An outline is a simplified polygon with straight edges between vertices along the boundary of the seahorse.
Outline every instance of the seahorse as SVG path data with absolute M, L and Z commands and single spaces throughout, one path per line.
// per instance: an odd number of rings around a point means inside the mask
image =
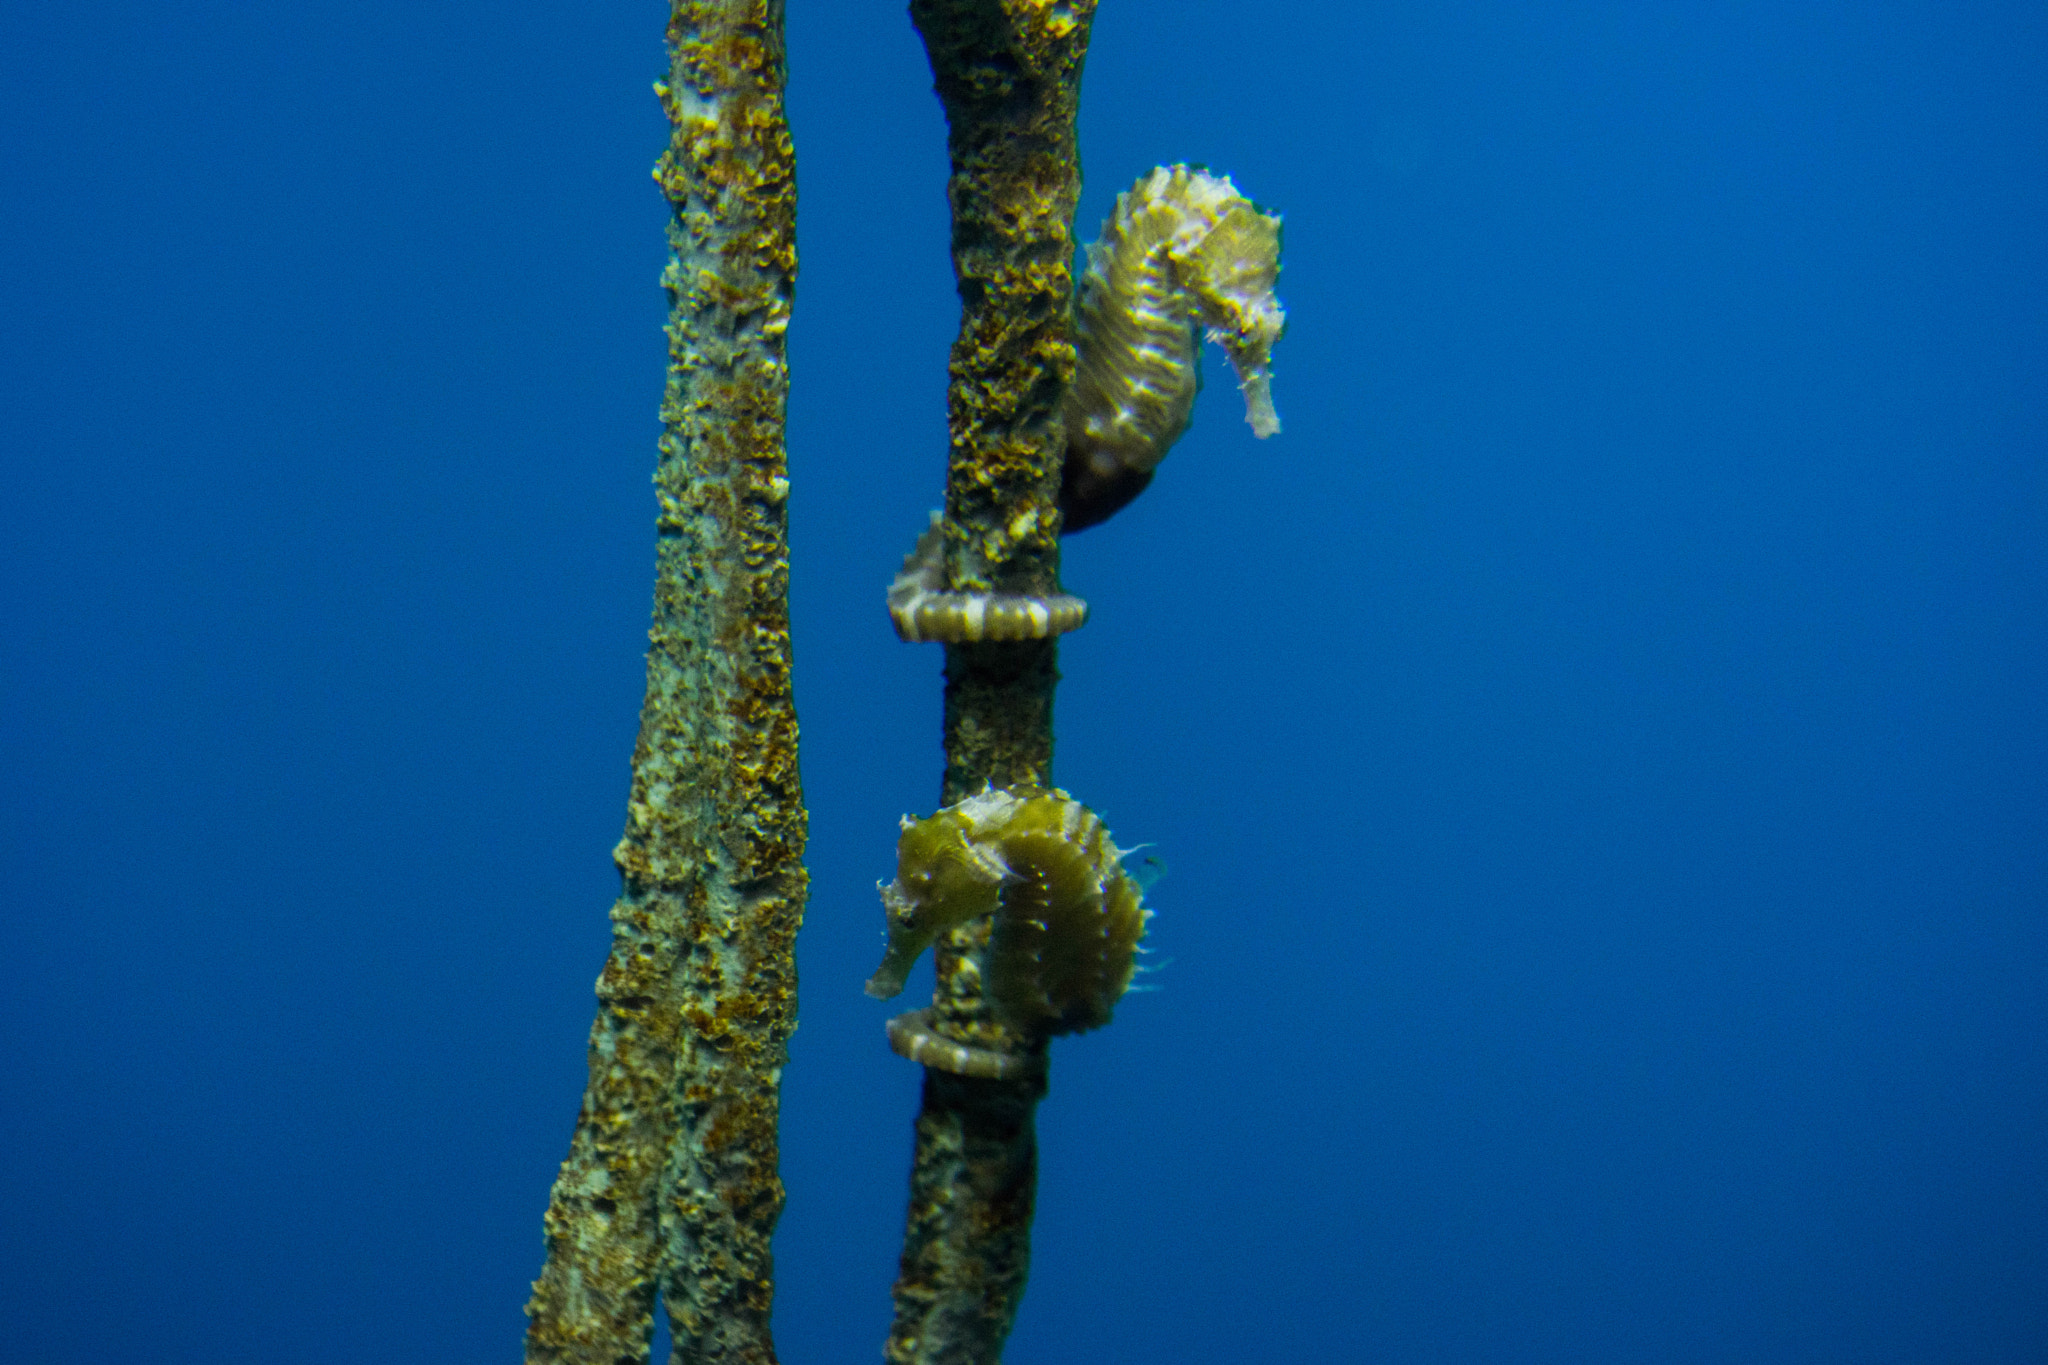
M 1253 433 L 1263 439 L 1281 430 L 1271 397 L 1271 348 L 1284 331 L 1285 313 L 1275 295 L 1282 222 L 1239 195 L 1229 179 L 1179 165 L 1156 168 L 1121 196 L 1098 241 L 1092 244 L 1075 308 L 1076 374 L 1062 404 L 1067 440 L 1059 497 L 1065 533 L 1099 524 L 1148 487 L 1159 462 L 1186 428 L 1200 383 L 1198 325 L 1225 350 L 1238 376 Z M 889 613 L 902 640 L 959 643 L 1049 638 L 1077 628 L 1088 620 L 1087 603 L 1065 592 L 1046 596 L 947 590 L 942 517 L 936 512 L 887 592 Z
M 981 971 L 987 999 L 998 1020 L 1032 1041 L 1107 1025 L 1135 970 L 1137 949 L 1150 913 L 1103 821 L 1063 791 L 1028 788 L 987 789 L 925 819 L 903 821 L 897 878 L 880 888 L 887 916 L 888 942 L 882 963 L 865 988 L 878 999 L 896 996 L 916 959 L 940 934 L 987 916 L 994 917 Z M 1008 1076 L 1036 1064 L 1030 1059 L 966 1046 L 937 1036 L 929 1028 L 929 1011 L 915 1011 L 890 1022 L 890 1042 L 895 1051 L 929 1066 L 969 1075 Z
M 1198 325 L 1224 349 L 1238 377 L 1251 430 L 1262 439 L 1281 431 L 1271 396 L 1271 349 L 1284 330 L 1285 314 L 1275 294 L 1282 222 L 1239 194 L 1229 179 L 1177 164 L 1155 169 L 1119 197 L 1099 239 L 1091 247 L 1076 306 L 1076 374 L 1062 407 L 1068 442 L 1061 494 L 1065 532 L 1093 526 L 1122 508 L 1149 484 L 1160 461 L 1187 427 L 1199 383 Z

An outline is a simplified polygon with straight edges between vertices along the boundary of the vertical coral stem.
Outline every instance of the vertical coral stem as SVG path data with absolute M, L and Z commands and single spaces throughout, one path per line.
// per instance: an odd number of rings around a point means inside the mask
M 950 360 L 947 561 L 951 588 L 1047 595 L 1058 592 L 1058 491 L 1065 444 L 1059 407 L 1075 363 L 1070 331 L 1072 222 L 1080 184 L 1074 119 L 1094 0 L 913 0 L 910 12 L 925 42 L 948 121 L 954 265 L 962 302 L 962 326 Z M 1036 1171 L 1033 1112 L 1045 1089 L 1040 1067 L 1021 1080 L 988 1080 L 927 1070 L 918 1120 L 907 1225 L 886 1359 L 899 1365 L 994 1365 L 1013 1321 L 1026 1279 Z M 949 645 L 946 652 L 944 801 L 951 804 L 984 786 L 1050 785 L 1056 645 L 1045 641 Z M 1015 1052 L 1045 1045 L 1016 1036 L 990 1015 L 981 996 L 979 955 L 989 930 L 986 921 L 956 932 L 938 946 L 932 1031 L 970 1047 Z
M 784 64 L 782 0 L 674 0 L 668 28 L 670 74 L 659 88 L 673 131 L 655 174 L 672 207 L 668 376 L 662 402 L 656 580 L 647 677 L 625 834 L 614 855 L 623 879 L 589 1047 L 589 1087 L 545 1217 L 547 1260 L 528 1307 L 527 1361 L 611 1365 L 647 1359 L 657 1290 L 670 1317 L 674 1362 L 772 1363 L 770 1238 L 783 1203 L 776 1132 L 780 1075 L 795 1017 L 794 943 L 807 883 L 800 860 L 806 829 L 797 765 L 787 608 L 784 339 L 795 271 L 793 158 L 783 107 Z

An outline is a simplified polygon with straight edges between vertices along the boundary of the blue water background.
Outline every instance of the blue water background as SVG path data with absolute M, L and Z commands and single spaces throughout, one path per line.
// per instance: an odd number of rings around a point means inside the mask
M 1057 778 L 1171 868 L 1154 893 L 1159 972 L 1107 1032 L 1061 1043 L 1046 1106 L 1035 1268 L 1008 1362 L 2039 1363 L 2048 1346 L 2048 9 L 1967 2 L 1298 4 L 1105 0 L 1083 92 L 1084 232 L 1154 163 L 1205 162 L 1287 217 L 1278 440 L 1253 441 L 1215 353 L 1194 429 L 1129 512 L 1070 541 L 1065 576 L 1095 616 L 1062 650 Z M 660 6 L 113 4 L 0 15 L 0 1357 L 25 1364 L 511 1360 L 579 1094 L 643 675 L 662 312 Z M 900 3 L 795 0 L 788 19 L 802 247 L 790 433 L 796 647 L 814 878 L 786 1098 L 777 1334 L 789 1363 L 874 1361 L 887 1321 L 917 1083 L 858 986 L 875 962 L 896 817 L 937 797 L 939 653 L 892 639 L 879 594 L 940 489 L 951 293 L 941 117 Z

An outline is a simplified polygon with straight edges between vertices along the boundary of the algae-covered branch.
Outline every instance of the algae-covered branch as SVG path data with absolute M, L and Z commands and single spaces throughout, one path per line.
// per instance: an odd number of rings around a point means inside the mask
M 655 587 L 646 684 L 625 833 L 614 854 L 623 879 L 590 1042 L 588 1090 L 546 1215 L 547 1261 L 528 1308 L 527 1360 L 607 1365 L 647 1358 L 658 1290 L 680 1361 L 773 1362 L 771 1235 L 783 1202 L 777 1139 L 780 1075 L 795 1017 L 794 942 L 805 894 L 805 815 L 798 775 L 788 625 L 784 414 L 788 382 L 784 344 L 795 272 L 793 153 L 784 113 L 783 9 L 778 0 L 676 0 L 668 28 L 670 70 L 656 88 L 671 122 L 671 140 L 654 173 L 670 205 L 668 371 L 661 405 Z

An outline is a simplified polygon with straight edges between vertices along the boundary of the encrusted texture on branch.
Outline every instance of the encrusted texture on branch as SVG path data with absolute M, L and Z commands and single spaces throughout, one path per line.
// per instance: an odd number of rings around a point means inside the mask
M 961 329 L 950 354 L 947 508 L 955 589 L 1050 594 L 1057 591 L 1057 493 L 1064 448 L 1059 408 L 1075 364 L 1069 319 L 1072 297 L 1073 217 L 1080 188 L 1075 121 L 1079 82 L 1094 5 L 1043 0 L 914 0 L 910 13 L 925 41 L 948 121 L 954 266 L 963 308 Z
M 948 122 L 953 256 L 962 309 L 961 330 L 951 352 L 945 560 L 948 592 L 1059 599 L 1059 487 L 1066 442 L 1059 407 L 1075 366 L 1071 329 L 1073 218 L 1080 182 L 1074 119 L 1094 0 L 912 0 L 912 18 L 923 37 Z M 968 1049 L 990 1060 L 981 1076 L 926 1069 L 892 1330 L 884 1354 L 894 1365 L 993 1365 L 1010 1330 L 1027 1275 L 1035 1176 L 1033 1111 L 1044 1091 L 1043 1040 L 1005 1024 L 983 995 L 982 961 L 992 927 L 986 919 L 952 931 L 936 950 L 937 986 L 920 1050 Z M 947 767 L 940 800 L 948 806 L 984 788 L 1051 787 L 1054 639 L 983 640 L 947 644 L 945 720 Z
M 647 1359 L 657 1288 L 670 1318 L 676 1362 L 772 1362 L 770 1238 L 783 1202 L 776 1133 L 780 1075 L 795 1020 L 794 942 L 807 885 L 800 862 L 806 828 L 797 764 L 787 607 L 785 340 L 795 268 L 793 155 L 783 108 L 783 21 L 781 0 L 675 0 L 669 25 L 670 73 L 658 86 L 673 136 L 654 173 L 671 205 L 667 377 L 658 469 L 657 571 L 647 676 L 625 836 L 613 854 L 623 877 L 590 1045 L 590 1084 L 546 1217 L 548 1259 L 528 1307 L 527 1360 L 608 1365 Z

